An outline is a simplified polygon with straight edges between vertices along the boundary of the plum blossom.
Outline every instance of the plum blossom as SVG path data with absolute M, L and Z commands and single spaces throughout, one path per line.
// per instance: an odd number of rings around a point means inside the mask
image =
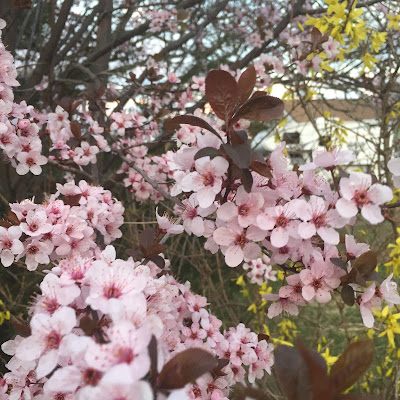
M 47 164 L 47 158 L 36 151 L 31 151 L 27 153 L 26 152 L 22 152 L 18 154 L 17 159 L 19 163 L 15 171 L 20 175 L 26 175 L 29 171 L 36 175 L 40 175 L 42 171 L 41 165 Z
M 303 171 L 317 168 L 318 167 L 324 168 L 328 170 L 333 170 L 336 166 L 345 165 L 355 160 L 355 155 L 349 150 L 341 150 L 337 148 L 334 148 L 330 150 L 318 151 L 314 151 L 312 155 L 313 159 L 313 162 L 303 165 L 299 169 Z
M 283 206 L 279 205 L 274 207 L 267 208 L 264 214 L 257 215 L 257 224 L 260 229 L 269 231 L 272 230 L 270 240 L 272 245 L 277 248 L 285 246 L 288 242 L 290 237 L 298 237 L 297 229 L 298 221 L 293 220 L 296 216 L 296 209 L 293 202 L 289 202 Z
M 50 316 L 46 314 L 41 313 L 34 315 L 30 323 L 32 332 L 32 335 L 22 340 L 18 346 L 16 352 L 16 356 L 23 361 L 29 361 L 38 360 L 38 364 L 36 370 L 36 375 L 38 379 L 42 378 L 49 373 L 56 367 L 59 355 L 58 350 L 64 339 L 64 337 L 70 333 L 76 324 L 76 318 L 74 310 L 69 307 L 61 307 Z
M 216 243 L 225 247 L 225 261 L 228 266 L 235 267 L 241 263 L 245 257 L 251 260 L 260 257 L 261 247 L 253 241 L 260 241 L 265 238 L 265 232 L 255 226 L 251 226 L 245 231 L 235 222 L 229 222 L 226 227 L 221 227 L 215 230 L 213 236 Z
M 290 299 L 285 297 L 281 297 L 277 294 L 268 293 L 270 294 L 263 294 L 262 296 L 264 300 L 271 301 L 277 301 L 271 305 L 268 309 L 268 318 L 272 319 L 273 318 L 279 315 L 283 312 L 285 312 L 291 315 L 297 316 L 299 312 L 297 305 L 290 300 Z
M 183 232 L 184 231 L 184 227 L 183 226 L 178 224 L 170 219 L 167 214 L 162 215 L 161 217 L 158 213 L 158 207 L 156 210 L 156 216 L 158 224 L 158 228 L 160 232 L 164 233 L 175 234 L 179 234 Z
M 205 208 L 211 206 L 215 199 L 215 196 L 221 191 L 222 185 L 222 178 L 227 171 L 229 164 L 227 160 L 222 157 L 217 156 L 211 160 L 209 156 L 205 156 L 195 161 L 195 167 L 196 171 L 190 173 L 183 178 L 181 182 L 181 186 L 185 192 L 193 191 L 197 193 L 197 197 L 200 207 Z
M 24 247 L 22 243 L 19 239 L 21 236 L 22 232 L 19 226 L 12 226 L 7 229 L 0 226 L 0 261 L 5 267 L 9 267 L 14 261 L 14 257 L 23 253 Z
M 396 188 L 400 188 L 400 158 L 392 158 L 388 163 L 388 168 L 393 175 L 393 182 Z
M 235 201 L 236 205 L 232 202 L 226 202 L 217 209 L 217 217 L 223 221 L 230 221 L 236 217 L 239 224 L 243 229 L 255 223 L 257 217 L 260 213 L 261 208 L 265 202 L 261 193 L 247 193 L 242 185 L 240 186 L 236 192 Z
M 342 178 L 340 181 L 340 190 L 342 197 L 336 202 L 336 208 L 340 215 L 345 218 L 351 218 L 357 215 L 358 209 L 360 207 L 362 216 L 369 222 L 372 224 L 378 224 L 384 220 L 381 210 L 379 206 L 393 199 L 393 195 L 392 190 L 387 186 L 376 183 L 377 184 L 372 184 L 372 179 L 370 175 L 357 172 L 351 172 L 349 178 Z
M 312 264 L 310 269 L 305 269 L 300 272 L 300 278 L 303 284 L 302 293 L 303 298 L 307 301 L 310 302 L 316 299 L 320 303 L 328 303 L 331 299 L 330 291 L 336 288 L 340 285 L 340 279 L 333 276 L 333 271 L 325 264 L 320 264 L 316 262 Z
M 347 259 L 350 260 L 354 259 L 358 257 L 362 254 L 366 252 L 370 249 L 369 245 L 365 243 L 356 243 L 354 236 L 345 234 L 345 239 L 346 251 Z
M 303 221 L 298 228 L 299 235 L 304 239 L 309 239 L 317 233 L 327 244 L 337 245 L 339 242 L 339 233 L 332 227 L 340 228 L 344 226 L 347 221 L 348 220 L 342 219 L 335 209 L 329 209 L 329 203 L 326 202 L 320 197 L 312 195 L 308 203 L 304 200 L 298 200 L 296 203 L 298 217 Z
M 105 313 L 109 312 L 110 307 L 118 303 L 127 304 L 139 293 L 143 290 L 146 284 L 146 280 L 144 276 L 136 276 L 133 270 L 126 263 L 121 260 L 115 261 L 112 268 L 102 261 L 99 260 L 94 262 L 92 266 L 86 275 L 91 283 L 89 296 L 87 297 L 86 301 L 93 309 L 101 311 Z
M 337 42 L 330 36 L 328 40 L 322 44 L 322 48 L 323 48 L 327 58 L 330 59 L 334 59 L 339 52 L 339 50 L 338 49 L 340 45 L 341 44 Z

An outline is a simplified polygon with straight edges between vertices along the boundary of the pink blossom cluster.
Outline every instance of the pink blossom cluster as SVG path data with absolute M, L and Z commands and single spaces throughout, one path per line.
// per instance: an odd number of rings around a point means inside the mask
M 2 399 L 28 398 L 42 400 L 61 398 L 70 399 L 154 399 L 148 379 L 151 364 L 149 346 L 152 336 L 156 337 L 159 368 L 180 351 L 194 347 L 204 349 L 227 362 L 218 374 L 206 373 L 194 383 L 185 386 L 185 399 L 226 399 L 231 386 L 246 379 L 251 382 L 262 377 L 266 370 L 269 374 L 274 361 L 272 345 L 263 340 L 259 341 L 257 335 L 241 324 L 222 333 L 221 328 L 222 322 L 207 310 L 207 299 L 190 292 L 190 283 L 180 284 L 169 274 L 158 274 L 162 271 L 150 261 L 146 266 L 135 261 L 117 259 L 114 247 L 108 245 L 104 251 L 95 251 L 95 256 L 87 258 L 78 254 L 60 261 L 44 278 L 40 285 L 41 293 L 36 296 L 30 310 L 32 317 L 30 322 L 31 334 L 27 337 L 18 336 L 2 345 L 2 350 L 13 358 L 5 365 L 11 371 L 4 375 L 3 385 L 10 395 L 3 395 Z
M 18 174 L 24 175 L 30 171 L 35 175 L 39 175 L 42 170 L 41 166 L 47 163 L 47 159 L 41 154 L 42 148 L 42 144 L 39 134 L 39 127 L 36 122 L 35 118 L 36 114 L 33 107 L 29 106 L 23 101 L 19 104 L 13 103 L 14 97 L 12 87 L 20 85 L 16 79 L 17 75 L 13 57 L 0 40 L 0 148 L 8 159 L 10 159 Z
M 28 270 L 35 270 L 39 264 L 47 264 L 52 260 L 79 254 L 84 257 L 92 257 L 96 249 L 96 245 L 94 241 L 96 233 L 102 235 L 105 245 L 122 236 L 119 228 L 123 223 L 123 215 L 124 209 L 121 203 L 113 198 L 110 192 L 100 187 L 91 186 L 84 181 L 80 181 L 77 186 L 73 181 L 63 185 L 57 183 L 57 193 L 51 196 L 42 204 L 37 204 L 32 200 L 27 200 L 9 205 L 18 219 L 20 225 L 14 225 L 7 228 L 0 226 L 0 261 L 6 267 L 10 266 L 13 262 L 25 257 L 25 263 Z M 75 201 L 74 205 L 69 205 L 70 201 Z
M 265 280 L 272 280 L 274 276 L 269 265 L 279 264 L 287 274 L 287 286 L 282 287 L 278 294 L 268 294 L 265 299 L 277 301 L 270 309 L 269 316 L 273 317 L 284 311 L 297 315 L 298 307 L 314 301 L 325 303 L 331 300 L 332 294 L 341 284 L 341 277 L 347 273 L 330 260 L 340 257 L 339 245 L 340 241 L 339 229 L 354 225 L 358 212 L 372 225 L 384 221 L 381 206 L 392 199 L 393 195 L 390 187 L 373 182 L 370 175 L 354 171 L 340 180 L 334 189 L 322 174 L 317 174 L 316 169 L 332 171 L 338 166 L 352 162 L 355 157 L 351 152 L 336 149 L 313 153 L 313 162 L 302 167 L 302 172 L 291 171 L 283 153 L 284 143 L 278 146 L 267 160 L 273 176 L 269 179 L 252 171 L 253 185 L 249 193 L 238 181 L 230 184 L 231 192 L 225 195 L 229 164 L 220 147 L 222 143 L 216 136 L 197 130 L 187 144 L 182 144 L 169 163 L 175 183 L 171 190 L 172 195 L 187 194 L 183 202 L 184 208 L 175 207 L 183 222 L 183 227 L 186 233 L 206 237 L 205 248 L 215 253 L 219 250 L 224 254 L 226 265 L 236 267 L 245 260 L 244 268 L 249 271 L 248 276 L 252 282 L 260 284 Z M 205 146 L 220 150 L 213 157 L 207 156 L 194 159 L 194 155 Z M 358 247 L 352 238 L 353 242 L 348 248 Z M 259 258 L 268 255 L 268 261 Z M 348 257 L 352 249 L 347 249 Z
M 249 260 L 243 264 L 243 269 L 248 270 L 247 275 L 251 283 L 255 283 L 261 286 L 264 282 L 271 281 L 277 281 L 277 271 L 273 270 L 270 262 L 270 258 L 264 254 L 262 257 L 255 260 Z

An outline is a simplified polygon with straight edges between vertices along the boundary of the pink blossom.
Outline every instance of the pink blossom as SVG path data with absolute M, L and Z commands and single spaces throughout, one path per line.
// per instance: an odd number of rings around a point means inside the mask
M 156 210 L 156 216 L 160 232 L 164 233 L 175 234 L 179 234 L 183 232 L 184 228 L 182 225 L 178 225 L 177 223 L 173 221 L 172 221 L 165 213 L 163 217 L 158 214 L 158 207 Z
M 300 305 L 304 305 L 305 303 L 302 292 L 304 285 L 301 279 L 300 274 L 293 274 L 295 275 L 290 275 L 286 277 L 286 281 L 290 284 L 289 285 L 283 286 L 279 289 L 279 298 L 287 298 L 295 304 Z
M 376 291 L 376 295 L 383 298 L 388 302 L 389 306 L 390 307 L 391 307 L 395 304 L 400 304 L 400 297 L 397 291 L 397 285 L 396 283 L 392 281 L 393 276 L 392 272 L 382 283 L 377 289 Z
M 389 187 L 379 184 L 372 184 L 372 179 L 370 175 L 356 172 L 351 172 L 349 178 L 342 178 L 340 181 L 340 189 L 342 197 L 336 202 L 336 208 L 340 215 L 345 218 L 351 218 L 358 214 L 358 208 L 361 208 L 361 214 L 366 220 L 372 224 L 376 224 L 382 222 L 384 219 L 381 210 L 379 206 L 393 199 L 393 193 Z
M 210 160 L 209 156 L 203 157 L 195 161 L 195 172 L 191 172 L 182 179 L 181 185 L 184 191 L 188 192 L 193 191 L 197 193 L 197 197 L 200 207 L 205 208 L 211 206 L 215 199 L 215 196 L 221 191 L 222 185 L 222 178 L 225 174 L 228 168 L 229 164 L 227 160 L 218 156 Z
M 251 260 L 259 257 L 261 250 L 259 245 L 253 242 L 262 240 L 265 236 L 265 232 L 254 226 L 249 227 L 245 232 L 236 222 L 230 222 L 226 227 L 222 227 L 215 230 L 213 237 L 216 243 L 222 246 L 226 246 L 225 255 L 225 261 L 228 266 L 235 267 L 241 263 L 245 257 Z
M 316 262 L 312 264 L 310 269 L 305 269 L 300 272 L 300 278 L 304 285 L 302 291 L 302 295 L 305 300 L 309 302 L 313 301 L 315 299 L 320 303 L 328 303 L 331 299 L 330 291 L 336 288 L 340 285 L 340 279 L 332 276 L 333 272 L 326 264 L 318 265 L 316 264 L 320 264 Z
M 12 226 L 7 229 L 0 227 L 0 261 L 5 267 L 9 267 L 14 261 L 14 256 L 18 255 L 22 253 L 24 249 L 24 247 L 22 243 L 19 239 L 22 233 L 20 227 L 16 226 Z
M 17 159 L 19 163 L 15 171 L 20 175 L 26 175 L 29 171 L 36 175 L 41 174 L 42 170 L 41 165 L 47 164 L 47 158 L 36 151 L 31 151 L 27 153 L 22 152 L 18 154 Z
M 392 158 L 388 163 L 388 168 L 393 175 L 393 182 L 396 188 L 400 188 L 400 158 Z
M 114 378 L 119 382 L 134 383 L 146 375 L 150 368 L 150 361 L 147 348 L 151 338 L 146 326 L 138 329 L 128 322 L 124 321 L 117 324 L 108 330 L 109 343 L 103 344 L 92 343 L 86 352 L 85 356 L 85 360 L 89 366 L 105 372 L 104 380 L 111 382 Z
M 308 203 L 304 200 L 297 200 L 296 204 L 298 217 L 303 221 L 298 228 L 299 235 L 304 239 L 309 239 L 317 233 L 326 243 L 337 245 L 339 242 L 339 234 L 333 227 L 342 228 L 347 221 L 340 217 L 335 209 L 329 209 L 329 203 L 326 202 L 320 197 L 312 195 Z
M 128 304 L 135 295 L 143 290 L 146 284 L 146 280 L 144 276 L 136 277 L 134 272 L 130 266 L 121 260 L 116 260 L 111 267 L 102 261 L 95 261 L 90 269 L 86 274 L 88 282 L 90 282 L 90 292 L 86 301 L 93 309 L 101 311 L 105 313 L 109 312 L 109 307 L 114 303 L 124 303 Z
M 363 321 L 364 325 L 369 328 L 372 328 L 374 324 L 374 319 L 373 314 L 371 310 L 372 308 L 380 305 L 381 301 L 376 295 L 375 297 L 376 285 L 374 281 L 363 293 L 360 298 L 360 311 Z
M 332 37 L 330 36 L 328 40 L 322 44 L 322 48 L 323 48 L 327 58 L 330 59 L 334 59 L 339 52 L 339 49 L 338 49 L 340 45 L 338 42 L 334 41 Z
M 294 221 L 296 214 L 296 210 L 293 202 L 289 202 L 283 206 L 279 205 L 274 207 L 267 208 L 264 214 L 257 215 L 257 224 L 260 229 L 267 230 L 272 230 L 270 240 L 272 245 L 277 248 L 285 246 L 288 242 L 290 236 L 295 238 L 298 237 L 297 229 L 298 221 Z
M 193 233 L 194 235 L 199 237 L 204 235 L 205 231 L 205 226 L 203 218 L 209 215 L 214 211 L 216 207 L 211 206 L 205 209 L 198 206 L 197 196 L 194 192 L 188 199 L 182 201 L 185 208 L 181 214 L 183 221 L 183 226 L 186 232 L 190 235 Z
M 366 252 L 370 249 L 369 245 L 365 243 L 356 243 L 354 236 L 345 234 L 345 237 L 346 253 L 348 260 L 354 259 L 358 257 L 362 254 Z
M 277 301 L 268 308 L 268 318 L 272 319 L 273 318 L 279 315 L 283 312 L 287 312 L 290 316 L 291 315 L 297 316 L 299 312 L 297 305 L 293 303 L 290 299 L 281 297 L 277 294 L 263 294 L 262 296 L 264 300 L 271 301 Z
M 235 204 L 232 202 L 227 202 L 219 207 L 217 214 L 218 218 L 224 221 L 230 221 L 235 218 L 236 218 L 241 227 L 245 228 L 255 223 L 257 216 L 260 214 L 260 210 L 264 203 L 263 196 L 259 193 L 247 193 L 242 185 L 240 186 L 237 191 L 235 198 Z
M 16 356 L 22 360 L 28 361 L 39 360 L 36 370 L 36 375 L 38 379 L 42 378 L 49 373 L 56 367 L 58 359 L 58 350 L 65 336 L 70 333 L 73 328 L 76 324 L 76 318 L 74 310 L 68 307 L 63 307 L 55 311 L 51 316 L 41 313 L 34 315 L 30 324 L 31 325 L 32 335 L 27 338 L 23 339 L 17 348 L 16 352 Z
M 20 226 L 22 231 L 23 232 L 28 235 L 34 237 L 50 232 L 53 228 L 52 224 L 47 223 L 47 214 L 43 211 L 36 211 L 30 210 L 26 217 L 26 222 L 22 222 Z
M 52 252 L 54 247 L 52 243 L 40 241 L 36 238 L 31 239 L 33 240 L 27 242 L 27 245 L 24 252 L 26 256 L 25 262 L 28 270 L 32 271 L 36 269 L 39 264 L 47 264 L 51 262 L 49 256 Z M 21 256 L 17 257 L 20 258 Z
M 355 155 L 349 150 L 341 150 L 337 148 L 333 148 L 335 149 L 320 151 L 314 151 L 312 155 L 314 162 L 303 165 L 299 169 L 303 171 L 307 170 L 314 169 L 318 167 L 324 168 L 328 170 L 333 170 L 336 166 L 345 165 L 355 160 Z

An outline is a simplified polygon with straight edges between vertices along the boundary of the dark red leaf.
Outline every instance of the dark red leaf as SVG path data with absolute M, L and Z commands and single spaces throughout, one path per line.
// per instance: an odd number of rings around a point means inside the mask
M 64 203 L 64 204 L 72 206 L 79 206 L 79 201 L 82 196 L 82 194 L 76 194 L 78 195 L 68 196 L 62 196 L 62 200 Z
M 260 175 L 268 178 L 272 178 L 272 174 L 271 169 L 267 164 L 259 161 L 251 161 L 250 166 L 252 170 L 256 172 Z
M 338 257 L 333 257 L 335 258 L 330 258 L 330 260 L 334 265 L 339 267 L 347 272 L 347 263 L 345 261 Z
M 12 224 L 8 221 L 4 220 L 0 220 L 0 226 L 6 228 L 8 228 L 12 226 Z
M 253 121 L 259 121 L 264 122 L 272 120 L 277 118 L 281 116 L 284 110 L 284 103 L 280 99 L 270 96 L 265 95 L 265 96 L 253 98 L 247 101 L 236 113 L 232 121 L 236 121 L 240 119 L 245 119 Z
M 251 173 L 249 169 L 242 169 L 242 175 L 241 180 L 245 190 L 248 193 L 250 193 L 252 188 L 253 182 L 253 178 Z
M 164 365 L 157 379 L 157 384 L 159 388 L 169 390 L 182 388 L 187 384 L 193 382 L 198 378 L 204 374 L 211 371 L 218 366 L 218 361 L 212 354 L 199 348 L 192 348 L 182 351 L 176 355 Z
M 162 244 L 158 243 L 156 243 L 151 246 L 147 248 L 142 248 L 141 246 L 141 249 L 146 258 L 148 258 L 150 259 L 165 251 L 166 246 Z
M 238 87 L 238 104 L 241 105 L 247 101 L 251 94 L 253 90 L 256 83 L 256 71 L 253 65 L 249 66 L 241 75 L 237 83 Z
M 355 383 L 368 369 L 374 357 L 374 345 L 372 341 L 367 339 L 360 340 L 349 345 L 339 357 L 331 369 L 329 378 L 332 385 L 336 389 L 336 393 L 338 394 L 344 391 Z
M 18 319 L 12 315 L 11 314 L 10 322 L 12 326 L 13 326 L 17 333 L 24 337 L 30 336 L 31 334 L 31 330 L 30 325 Z
M 250 144 L 248 142 L 233 146 L 229 144 L 224 144 L 221 146 L 234 163 L 237 166 L 241 169 L 248 168 L 250 166 L 251 154 L 251 149 Z
M 221 154 L 218 150 L 213 147 L 206 147 L 201 149 L 195 154 L 194 159 L 196 160 L 203 157 L 209 156 L 211 159 L 218 156 L 221 156 Z
M 85 334 L 85 335 L 90 336 L 94 335 L 99 329 L 99 321 L 95 321 L 89 317 L 87 316 L 83 316 L 80 320 L 79 324 L 79 328 L 82 329 Z
M 151 228 L 145 228 L 139 235 L 139 240 L 140 246 L 141 246 L 146 249 L 151 247 L 154 244 L 155 240 L 155 231 Z
M 158 365 L 157 346 L 157 342 L 156 338 L 153 334 L 152 337 L 150 341 L 148 349 L 149 353 L 150 363 L 151 378 L 150 380 L 153 385 L 155 385 L 158 374 Z
M 161 256 L 157 255 L 153 257 L 151 257 L 149 261 L 153 262 L 155 264 L 161 269 L 163 269 L 165 266 L 165 259 Z
M 275 369 L 278 382 L 282 392 L 285 394 L 288 400 L 310 400 L 311 396 L 311 392 L 308 384 L 307 371 L 305 363 L 298 350 L 292 347 L 280 345 L 274 350 L 275 360 L 274 369 Z
M 174 127 L 178 126 L 182 124 L 187 124 L 192 126 L 196 126 L 204 129 L 214 134 L 215 135 L 222 141 L 222 139 L 218 132 L 210 125 L 204 120 L 198 117 L 191 115 L 179 115 L 169 120 L 171 121 L 167 123 L 168 128 L 169 127 Z
M 349 306 L 353 306 L 355 302 L 355 296 L 354 291 L 352 287 L 348 285 L 344 285 L 341 291 L 341 296 L 345 304 L 346 304 Z
M 216 115 L 222 120 L 227 121 L 232 115 L 238 103 L 238 86 L 235 79 L 229 72 L 221 70 L 213 70 L 208 73 L 205 82 L 205 91 L 206 97 Z
M 73 134 L 75 138 L 79 140 L 81 137 L 81 133 L 82 131 L 81 126 L 78 121 L 74 120 L 72 122 L 71 120 L 70 127 L 71 131 Z

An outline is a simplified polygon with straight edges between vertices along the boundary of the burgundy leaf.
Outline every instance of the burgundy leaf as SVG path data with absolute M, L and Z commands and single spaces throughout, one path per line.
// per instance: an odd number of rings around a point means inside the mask
M 193 382 L 198 378 L 204 374 L 211 371 L 218 366 L 218 361 L 211 353 L 199 348 L 190 348 L 179 353 L 166 363 L 162 369 L 157 379 L 158 388 L 170 390 L 182 388 L 187 384 Z
M 211 159 L 218 156 L 221 156 L 221 154 L 218 150 L 213 147 L 206 147 L 201 149 L 195 154 L 194 159 L 196 160 L 203 157 L 209 156 L 210 158 Z
M 281 116 L 284 110 L 284 103 L 280 99 L 270 96 L 265 95 L 265 96 L 253 98 L 247 101 L 236 113 L 232 121 L 236 121 L 243 118 L 248 120 L 265 122 L 270 120 L 275 119 Z
M 238 104 L 240 105 L 246 102 L 250 96 L 253 90 L 256 83 L 256 71 L 253 65 L 249 66 L 241 75 L 238 81 Z
M 229 72 L 221 70 L 213 70 L 208 73 L 205 82 L 205 91 L 206 97 L 216 115 L 222 120 L 226 121 L 230 118 L 238 103 L 238 86 L 235 79 Z
M 191 115 L 180 115 L 168 120 L 171 122 L 168 122 L 167 126 L 172 128 L 178 126 L 182 124 L 187 124 L 192 126 L 196 126 L 204 129 L 214 134 L 215 135 L 222 141 L 222 139 L 218 132 L 210 125 L 204 120 L 198 117 Z

